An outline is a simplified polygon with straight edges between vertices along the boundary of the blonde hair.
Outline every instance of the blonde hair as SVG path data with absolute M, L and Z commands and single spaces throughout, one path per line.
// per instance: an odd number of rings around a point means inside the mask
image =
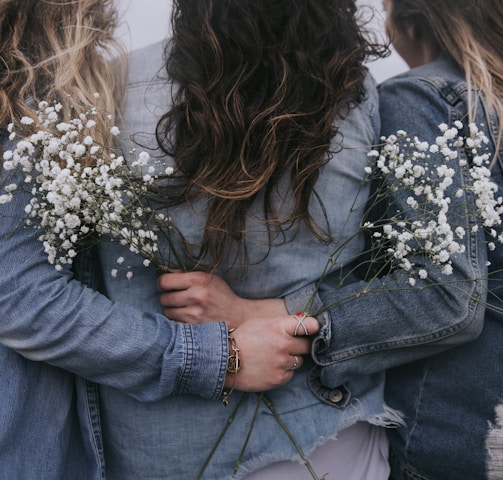
M 21 129 L 20 118 L 24 116 L 34 116 L 33 108 L 40 100 L 57 101 L 63 105 L 63 114 L 76 113 L 98 107 L 97 123 L 111 121 L 105 117 L 111 115 L 112 122 L 123 91 L 125 71 L 121 71 L 125 63 L 111 58 L 125 59 L 125 51 L 113 35 L 119 17 L 112 0 L 0 0 L 0 125 L 11 123 Z
M 472 0 L 392 0 L 391 19 L 394 25 L 399 28 L 409 24 L 414 25 L 423 37 L 434 39 L 440 49 L 449 54 L 464 72 L 470 94 L 469 98 L 468 113 L 470 120 L 475 114 L 477 90 L 484 96 L 487 106 L 495 112 L 499 120 L 499 130 L 495 158 L 501 146 L 503 134 L 503 29 L 500 22 L 503 17 L 503 2 L 499 0 L 481 0 L 476 2 Z

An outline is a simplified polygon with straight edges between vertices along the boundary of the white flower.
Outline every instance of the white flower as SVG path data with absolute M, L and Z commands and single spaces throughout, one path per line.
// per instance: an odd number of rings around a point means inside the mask
M 146 165 L 148 162 L 150 158 L 150 156 L 147 152 L 143 151 L 138 155 L 138 160 L 140 165 Z
M 420 269 L 418 272 L 419 278 L 424 279 L 426 279 L 428 276 L 428 274 L 426 270 L 424 269 Z
M 452 275 L 453 269 L 451 264 L 447 264 L 443 266 L 441 270 L 444 275 Z
M 61 122 L 56 125 L 57 130 L 58 130 L 61 132 L 66 132 L 70 130 L 71 130 L 72 127 L 71 124 L 65 122 Z
M 11 194 L 3 194 L 1 195 L 0 196 L 0 205 L 2 204 L 6 204 L 12 201 L 13 197 L 13 195 Z
M 372 231 L 375 242 L 386 242 L 383 246 L 396 267 L 411 272 L 411 277 L 425 278 L 426 270 L 420 269 L 414 273 L 414 263 L 409 260 L 410 255 L 429 256 L 445 275 L 452 274 L 451 257 L 465 252 L 465 245 L 456 240 L 462 240 L 466 235 L 464 226 L 451 223 L 457 219 L 456 213 L 450 214 L 451 202 L 458 206 L 466 198 L 474 196 L 477 209 L 475 213 L 490 236 L 503 244 L 503 233 L 498 235 L 494 227 L 500 225 L 503 212 L 503 200 L 495 195 L 499 188 L 492 180 L 489 165 L 491 159 L 489 153 L 478 150 L 489 140 L 473 126 L 469 127 L 472 135 L 467 139 L 459 136 L 459 131 L 463 128 L 460 121 L 450 128 L 445 124 L 440 125 L 441 135 L 436 138 L 434 146 L 415 137 L 411 139 L 403 130 L 383 139 L 383 147 L 375 166 L 376 170 L 385 180 L 388 191 L 385 196 L 397 191 L 404 197 L 408 207 L 406 212 L 396 212 L 397 217 L 390 221 L 384 218 L 380 226 L 381 231 Z M 452 188 L 458 180 L 460 168 L 468 173 L 473 179 L 461 187 Z M 473 160 L 471 165 L 458 154 L 470 147 Z M 479 225 L 470 227 L 475 234 Z

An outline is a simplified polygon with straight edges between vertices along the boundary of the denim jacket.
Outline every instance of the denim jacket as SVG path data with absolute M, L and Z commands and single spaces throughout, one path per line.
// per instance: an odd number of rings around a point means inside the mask
M 428 264 L 428 259 L 418 255 L 410 259 L 418 266 L 424 265 L 430 276 L 425 280 L 418 280 L 414 288 L 409 285 L 408 276 L 399 271 L 392 275 L 372 279 L 372 287 L 365 295 L 366 281 L 355 282 L 336 288 L 338 277 L 333 280 L 329 276 L 319 289 L 314 283 L 286 297 L 288 311 L 298 312 L 313 294 L 317 305 L 326 305 L 329 321 L 323 325 L 313 345 L 313 357 L 317 365 L 322 384 L 327 387 L 343 384 L 355 375 L 377 372 L 434 354 L 474 339 L 480 334 L 484 321 L 484 305 L 487 288 L 487 246 L 482 228 L 475 232 L 472 227 L 479 224 L 472 193 L 465 191 L 462 197 L 452 196 L 450 210 L 456 213 L 456 220 L 468 232 L 463 241 L 466 252 L 452 256 L 453 274 L 444 277 L 439 269 Z M 457 120 L 466 121 L 466 87 L 459 74 L 446 59 L 440 60 L 424 71 L 429 73 L 438 68 L 440 74 L 433 79 L 416 78 L 423 70 L 401 76 L 380 86 L 381 132 L 385 137 L 403 129 L 410 135 L 433 144 L 440 131 L 438 127 L 442 123 L 452 124 Z M 397 211 L 408 213 L 407 193 L 397 191 L 391 200 Z M 463 188 L 466 173 L 457 170 L 451 192 Z
M 108 479 L 157 478 L 195 478 L 224 429 L 225 434 L 211 458 L 202 478 L 209 480 L 230 479 L 249 431 L 253 425 L 236 478 L 274 462 L 299 458 L 296 450 L 279 423 L 256 394 L 231 393 L 229 407 L 191 395 L 176 395 L 158 402 L 143 404 L 113 388 L 101 386 L 100 393 Z M 360 420 L 382 425 L 392 425 L 398 418 L 383 402 L 383 373 L 355 376 L 345 388 L 320 389 L 316 383 L 310 390 L 307 383 L 312 365 L 308 361 L 289 383 L 266 394 L 304 452 L 308 455 L 316 446 L 337 435 L 338 431 Z M 224 266 L 218 272 L 239 295 L 252 298 L 288 295 L 319 279 L 332 248 L 314 238 L 305 226 L 300 226 L 296 240 L 272 246 L 264 230 L 263 214 L 257 201 L 247 220 L 249 267 L 244 270 Z M 347 220 L 349 210 L 354 206 L 356 192 L 362 187 L 361 202 L 365 202 L 368 185 L 362 183 L 369 149 L 377 140 L 379 130 L 378 101 L 375 83 L 369 78 L 367 85 L 367 99 L 350 113 L 340 126 L 344 147 L 336 152 L 323 167 L 316 188 L 325 208 L 333 235 L 351 239 L 362 216 L 357 214 Z M 171 86 L 162 73 L 162 49 L 160 43 L 135 52 L 130 62 L 130 78 L 124 112 L 125 126 L 121 138 L 122 150 L 129 151 L 133 139 L 139 149 L 148 150 L 153 163 L 160 154 L 153 133 L 160 115 L 170 106 Z M 99 246 L 106 292 L 113 300 L 130 304 L 134 308 L 161 309 L 155 285 L 156 273 L 142 266 L 142 259 L 116 244 L 104 242 Z M 199 245 L 206 214 L 205 201 L 193 204 L 170 206 L 166 212 L 189 244 Z M 340 263 L 348 261 L 362 249 L 363 239 L 358 237 L 349 243 Z M 117 269 L 118 256 L 133 275 L 131 279 L 120 273 L 114 279 L 109 272 Z M 183 267 L 191 267 L 189 258 L 184 255 L 183 245 L 173 238 L 172 243 L 186 263 Z M 323 225 L 323 210 L 314 202 L 312 212 L 316 220 Z M 287 179 L 283 179 L 278 190 L 284 202 Z M 167 259 L 170 251 L 167 243 L 163 249 Z
M 207 398 L 218 398 L 222 389 L 228 353 L 227 330 L 224 323 L 189 326 L 170 322 L 158 312 L 145 313 L 130 306 L 117 304 L 74 279 L 70 268 L 59 273 L 49 263 L 38 238 L 39 230 L 23 226 L 24 208 L 30 198 L 21 187 L 11 202 L 0 205 L 0 249 L 2 256 L 0 271 L 0 435 L 0 478 L 31 480 L 96 480 L 104 478 L 103 452 L 96 387 L 91 381 L 112 386 L 141 401 L 154 401 L 176 393 L 192 393 Z M 75 266 L 83 280 L 91 281 L 93 277 L 93 261 L 87 255 Z M 4 171 L 0 179 L 1 188 L 14 182 L 21 186 L 21 176 Z M 4 150 L 11 147 L 4 131 L 0 140 Z
M 500 367 L 503 361 L 503 315 L 501 309 L 501 286 L 503 262 L 503 247 L 499 244 L 489 254 L 483 237 L 470 247 L 462 263 L 457 263 L 455 268 L 462 271 L 472 264 L 473 272 L 483 278 L 487 296 L 480 307 L 471 306 L 471 300 L 463 295 L 465 308 L 456 319 L 451 314 L 448 303 L 425 297 L 422 307 L 411 298 L 406 307 L 413 312 L 412 319 L 428 317 L 429 321 L 444 315 L 446 326 L 450 318 L 452 332 L 463 340 L 463 329 L 467 332 L 472 329 L 470 325 L 471 312 L 484 313 L 482 333 L 475 340 L 426 359 L 392 369 L 388 372 L 386 393 L 389 404 L 405 413 L 405 425 L 390 434 L 393 463 L 393 478 L 403 480 L 475 480 L 503 478 L 502 456 L 503 448 L 502 425 L 503 371 Z M 383 134 L 388 134 L 400 127 L 432 142 L 437 133 L 437 123 L 451 123 L 458 119 L 467 120 L 467 86 L 462 72 L 447 56 L 440 56 L 437 60 L 389 80 L 380 86 L 380 107 Z M 499 123 L 494 113 L 488 110 L 483 98 L 479 98 L 474 121 L 482 125 L 490 140 L 489 151 L 493 153 L 498 131 Z M 492 171 L 493 180 L 503 189 L 503 153 L 501 149 Z M 503 228 L 497 227 L 497 235 L 501 234 Z M 485 272 L 488 259 L 490 272 Z M 456 341 L 446 341 L 452 347 Z

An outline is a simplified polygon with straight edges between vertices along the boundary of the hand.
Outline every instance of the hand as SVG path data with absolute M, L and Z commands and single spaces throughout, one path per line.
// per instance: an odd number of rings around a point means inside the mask
M 225 384 L 226 388 L 232 388 L 243 391 L 266 391 L 282 385 L 291 380 L 296 370 L 303 365 L 303 356 L 310 353 L 312 339 L 309 337 L 319 330 L 319 323 L 314 317 L 308 317 L 302 320 L 307 330 L 298 327 L 299 323 L 294 315 L 284 315 L 275 318 L 256 318 L 245 322 L 232 333 L 239 352 L 241 367 L 237 374 L 227 373 Z
M 225 321 L 230 328 L 234 328 L 246 321 L 256 317 L 284 315 L 288 314 L 283 299 L 271 299 L 255 300 L 245 299 L 235 294 L 225 281 L 218 276 L 202 272 L 191 272 L 187 273 L 176 271 L 162 275 L 158 278 L 158 288 L 160 292 L 160 303 L 164 307 L 163 314 L 171 320 L 189 324 L 195 324 L 216 321 Z

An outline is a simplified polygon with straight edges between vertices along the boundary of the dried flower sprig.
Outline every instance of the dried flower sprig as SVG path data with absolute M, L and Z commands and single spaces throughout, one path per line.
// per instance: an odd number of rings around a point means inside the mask
M 428 259 L 433 268 L 440 268 L 444 275 L 452 275 L 452 255 L 463 253 L 465 248 L 462 241 L 467 232 L 463 223 L 455 224 L 456 214 L 449 211 L 454 197 L 462 198 L 465 191 L 474 194 L 476 213 L 480 223 L 472 228 L 482 227 L 489 231 L 495 242 L 503 243 L 503 236 L 496 233 L 495 226 L 500 225 L 503 211 L 503 198 L 497 195 L 499 187 L 491 178 L 489 153 L 483 151 L 488 140 L 483 131 L 473 124 L 469 125 L 469 136 L 465 138 L 459 133 L 464 127 L 460 121 L 450 128 L 444 124 L 439 126 L 441 134 L 432 145 L 415 137 L 411 138 L 403 131 L 384 139 L 380 151 L 371 151 L 370 156 L 376 158 L 375 176 L 382 178 L 382 191 L 377 192 L 380 196 L 389 199 L 399 190 L 402 197 L 407 196 L 408 212 L 395 212 L 392 216 L 382 218 L 376 223 L 368 222 L 363 227 L 369 230 L 376 245 L 386 252 L 388 264 L 410 273 L 409 283 L 414 286 L 416 278 L 426 278 L 428 274 L 424 267 L 417 270 L 410 258 L 417 255 Z M 454 176 L 460 171 L 466 172 L 468 180 L 464 185 L 464 191 L 459 188 L 453 192 Z M 489 242 L 489 248 L 494 248 L 494 242 Z M 460 156 L 461 150 L 468 154 Z
M 128 246 L 132 252 L 142 255 L 146 266 L 153 264 L 159 268 L 163 265 L 158 246 L 159 234 L 169 234 L 170 220 L 149 205 L 149 188 L 158 180 L 173 173 L 173 167 L 153 164 L 148 153 L 131 150 L 132 160 L 128 163 L 123 155 L 117 155 L 112 146 L 105 146 L 95 141 L 97 110 L 91 110 L 74 118 L 64 120 L 60 118 L 61 105 L 41 102 L 37 111 L 37 123 L 29 117 L 21 120 L 33 132 L 15 143 L 15 148 L 4 152 L 3 167 L 6 171 L 19 169 L 23 176 L 21 184 L 13 183 L 4 187 L 5 193 L 0 196 L 0 203 L 9 202 L 17 189 L 29 189 L 31 194 L 29 202 L 25 207 L 26 223 L 41 230 L 40 239 L 43 243 L 49 262 L 59 270 L 66 264 L 71 264 L 80 249 L 104 236 Z M 116 126 L 109 125 L 110 144 L 120 132 Z M 15 141 L 17 134 L 9 124 L 10 140 Z

